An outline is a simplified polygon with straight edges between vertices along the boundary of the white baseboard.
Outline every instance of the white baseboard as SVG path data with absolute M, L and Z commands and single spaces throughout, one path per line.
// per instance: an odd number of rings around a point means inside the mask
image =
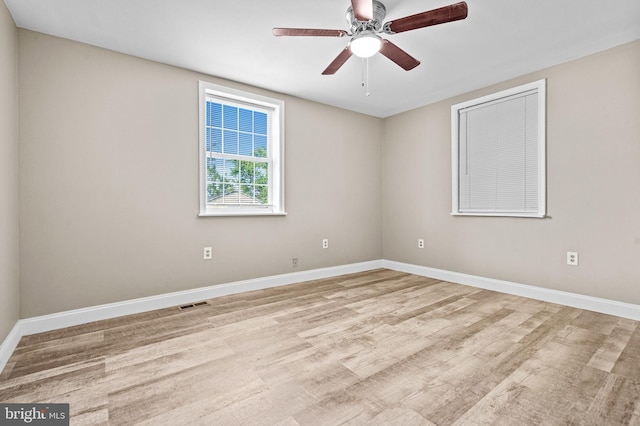
M 640 320 L 640 306 L 616 301 L 521 284 L 388 260 L 376 260 L 371 261 L 265 277 L 136 299 L 19 320 L 0 346 L 0 372 L 4 367 L 17 346 L 22 336 L 34 334 L 96 321 L 176 306 L 238 293 L 270 288 L 297 283 L 384 268 L 500 292 L 564 305 L 636 320 Z
M 4 341 L 0 343 L 0 371 L 1 373 L 6 364 L 13 353 L 19 342 L 23 334 L 22 334 L 19 320 L 12 329 L 4 340 Z
M 382 260 L 371 261 L 290 273 L 223 284 L 183 291 L 170 293 L 74 310 L 20 320 L 20 329 L 23 335 L 29 335 L 87 323 L 102 320 L 176 306 L 233 294 L 269 288 L 370 270 L 382 268 Z
M 10 333 L 0 346 L 0 373 L 4 368 L 7 362 L 23 336 L 69 327 L 112 318 L 182 305 L 233 294 L 281 286 L 382 268 L 382 260 L 370 261 L 284 274 L 217 285 L 189 290 L 95 306 L 19 320 Z
M 384 268 L 442 280 L 470 286 L 529 298 L 592 311 L 640 321 L 640 305 L 633 304 L 561 291 L 511 282 L 460 273 L 427 267 L 386 260 L 382 260 L 382 264 Z

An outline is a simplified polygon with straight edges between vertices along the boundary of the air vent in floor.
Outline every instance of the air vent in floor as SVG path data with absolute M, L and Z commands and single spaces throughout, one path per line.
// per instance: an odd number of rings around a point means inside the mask
M 208 302 L 204 301 L 200 301 L 202 302 L 198 302 L 181 306 L 177 309 L 182 310 L 186 310 L 197 307 L 202 306 L 208 305 Z

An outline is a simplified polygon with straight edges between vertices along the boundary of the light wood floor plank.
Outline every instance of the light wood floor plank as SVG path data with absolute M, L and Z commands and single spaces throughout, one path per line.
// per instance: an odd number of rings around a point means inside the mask
M 72 425 L 343 425 L 640 425 L 640 331 L 639 322 L 383 269 L 212 299 L 205 305 L 185 310 L 170 308 L 23 337 L 0 377 L 0 402 L 70 402 Z

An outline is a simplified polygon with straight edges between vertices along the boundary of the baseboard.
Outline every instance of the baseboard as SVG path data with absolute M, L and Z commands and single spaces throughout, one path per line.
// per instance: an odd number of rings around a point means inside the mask
M 17 346 L 22 336 L 30 335 L 117 317 L 177 306 L 227 295 L 281 286 L 382 268 L 382 260 L 370 261 L 303 271 L 266 277 L 216 285 L 183 291 L 95 306 L 35 317 L 19 320 L 0 346 L 0 373 L 3 369 Z
M 442 280 L 446 281 L 534 299 L 587 310 L 640 321 L 640 305 L 566 292 L 523 284 L 477 276 L 422 266 L 386 260 L 381 262 L 384 268 Z
M 223 284 L 125 301 L 79 309 L 20 320 L 20 329 L 23 335 L 29 335 L 112 318 L 176 306 L 233 294 L 263 289 L 360 272 L 381 268 L 382 260 L 371 261 L 317 269 L 284 274 Z
M 527 285 L 388 260 L 370 261 L 272 276 L 217 285 L 184 291 L 130 300 L 19 320 L 0 346 L 0 373 L 23 336 L 34 334 L 96 321 L 176 306 L 233 294 L 269 288 L 383 268 L 442 280 L 529 298 L 636 320 L 640 320 L 640 306 L 632 304 Z
M 0 373 L 2 372 L 6 364 L 13 353 L 19 342 L 22 336 L 20 321 L 18 321 L 9 333 L 2 343 L 0 343 Z

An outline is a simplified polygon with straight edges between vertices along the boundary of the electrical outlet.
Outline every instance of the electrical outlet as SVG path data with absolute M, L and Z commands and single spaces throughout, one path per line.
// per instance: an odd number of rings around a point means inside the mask
M 328 249 L 329 247 L 329 240 L 325 238 L 325 239 L 322 240 L 322 245 L 323 249 Z
M 211 260 L 212 258 L 212 247 L 204 247 L 203 250 L 203 259 L 206 260 Z
M 418 248 L 420 249 L 424 249 L 425 245 L 425 243 L 424 239 L 418 239 Z
M 293 257 L 295 258 L 292 258 L 292 268 L 297 268 L 298 266 L 298 261 L 299 261 L 297 257 Z
M 567 265 L 576 266 L 578 266 L 578 253 L 576 252 L 567 252 Z

